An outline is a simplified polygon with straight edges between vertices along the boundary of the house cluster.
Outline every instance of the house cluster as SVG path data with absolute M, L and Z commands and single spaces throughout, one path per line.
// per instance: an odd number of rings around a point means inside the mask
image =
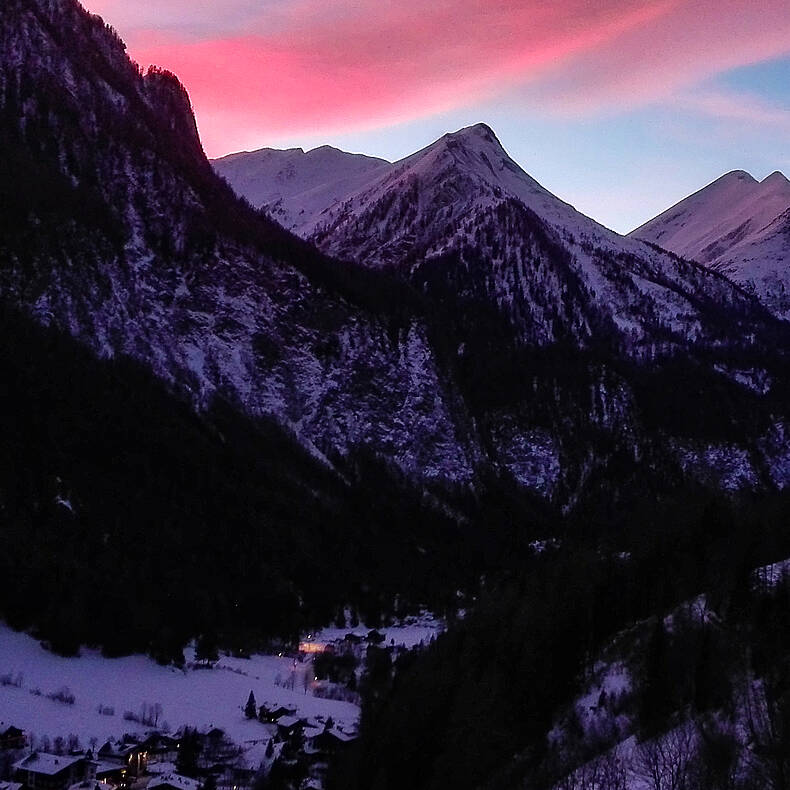
M 37 751 L 33 751 L 13 765 L 15 783 L 23 790 L 110 790 L 110 786 L 98 780 L 96 776 L 97 762 L 90 751 L 78 754 L 66 754 L 60 755 Z
M 229 740 L 221 729 L 214 727 L 199 729 L 184 728 L 172 734 L 151 731 L 144 737 L 126 735 L 119 740 L 110 740 L 93 750 L 61 754 L 33 751 L 13 762 L 9 781 L 0 781 L 0 790 L 243 790 L 250 788 L 259 772 L 268 773 L 276 761 L 298 762 L 317 775 L 323 773 L 328 758 L 353 742 L 357 735 L 321 718 L 311 719 L 298 716 L 294 707 L 263 705 L 260 718 L 266 725 L 261 738 L 238 745 Z M 11 755 L 26 750 L 28 745 L 24 732 L 13 726 L 0 731 L 0 744 Z M 187 766 L 192 777 L 179 773 L 178 766 Z
M 260 706 L 259 720 L 265 723 L 272 735 L 266 749 L 269 762 L 264 765 L 265 771 L 279 770 L 292 781 L 283 784 L 308 788 L 323 788 L 330 759 L 350 747 L 358 738 L 357 731 L 336 725 L 331 718 L 318 717 L 312 718 L 299 716 L 295 708 L 283 706 L 271 706 L 265 703 Z
M 126 790 L 133 785 L 142 788 L 146 785 L 149 764 L 156 764 L 177 758 L 178 738 L 152 732 L 148 737 L 139 740 L 127 735 L 121 742 L 108 741 L 96 750 L 50 752 L 35 749 L 11 764 L 11 780 L 0 781 L 0 790 Z M 18 756 L 28 748 L 28 739 L 24 731 L 13 725 L 0 730 L 0 753 Z
M 276 725 L 275 741 L 282 743 L 297 740 L 302 744 L 307 753 L 318 754 L 336 753 L 355 741 L 359 737 L 355 730 L 346 730 L 335 725 L 331 719 L 301 717 L 297 715 L 295 707 L 281 706 L 270 706 L 265 703 L 260 706 L 259 721 Z

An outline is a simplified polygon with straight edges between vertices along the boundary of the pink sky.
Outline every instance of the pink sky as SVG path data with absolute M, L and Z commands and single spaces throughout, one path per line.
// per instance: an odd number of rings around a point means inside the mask
M 87 6 L 117 28 L 128 44 L 130 53 L 143 66 L 153 63 L 173 70 L 190 90 L 207 152 L 212 157 L 286 136 L 333 134 L 404 122 L 498 98 L 537 108 L 543 113 L 576 117 L 636 107 L 667 98 L 727 69 L 790 52 L 790 17 L 786 0 L 555 0 L 551 2 L 488 0 L 232 0 L 223 3 L 189 0 L 87 0 Z

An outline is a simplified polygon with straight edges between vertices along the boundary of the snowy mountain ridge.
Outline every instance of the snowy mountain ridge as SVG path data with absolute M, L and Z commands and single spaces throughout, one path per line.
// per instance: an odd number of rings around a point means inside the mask
M 301 147 L 284 151 L 264 148 L 257 151 L 232 154 L 211 162 L 216 170 L 231 183 L 257 208 L 262 208 L 285 227 L 298 233 L 316 222 L 316 216 L 380 174 L 389 170 L 392 165 L 384 160 L 359 154 L 350 154 L 329 146 L 322 146 L 306 152 Z
M 745 171 L 737 170 L 726 174 L 635 230 L 629 236 L 659 245 L 685 258 L 692 259 L 723 273 L 755 294 L 780 318 L 790 318 L 790 199 L 790 181 L 778 170 L 759 182 Z
M 581 345 L 598 342 L 601 332 L 619 334 L 637 357 L 645 344 L 656 342 L 649 324 L 644 318 L 649 303 L 652 318 L 661 326 L 662 341 L 681 346 L 698 339 L 705 321 L 700 314 L 700 295 L 706 294 L 738 304 L 743 297 L 723 280 L 701 274 L 697 267 L 682 263 L 634 239 L 624 238 L 595 222 L 546 190 L 510 158 L 488 125 L 480 124 L 446 135 L 426 148 L 396 163 L 390 171 L 318 216 L 319 223 L 308 238 L 331 255 L 352 260 L 369 267 L 392 267 L 413 280 L 433 262 L 454 251 L 471 250 L 485 240 L 486 253 L 478 268 L 489 268 L 486 281 L 490 299 L 506 314 L 526 342 L 552 342 L 567 332 Z M 545 243 L 565 248 L 568 259 L 558 268 Z M 528 265 L 542 260 L 548 263 L 545 270 Z M 529 237 L 543 235 L 541 243 L 529 245 Z M 557 313 L 562 328 L 548 316 Z

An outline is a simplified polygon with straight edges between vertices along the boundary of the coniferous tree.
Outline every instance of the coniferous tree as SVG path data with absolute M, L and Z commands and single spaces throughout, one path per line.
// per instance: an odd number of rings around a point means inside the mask
M 246 704 L 244 710 L 245 714 L 248 719 L 252 719 L 257 718 L 257 706 L 253 691 L 251 690 Z

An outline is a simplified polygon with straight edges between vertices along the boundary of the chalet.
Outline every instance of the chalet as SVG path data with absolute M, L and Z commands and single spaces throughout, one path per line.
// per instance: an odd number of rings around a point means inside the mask
M 296 711 L 296 707 L 289 707 L 281 706 L 269 708 L 266 704 L 260 706 L 259 716 L 259 720 L 264 723 L 276 723 L 279 717 L 293 715 Z
M 212 742 L 210 741 L 218 742 L 222 740 L 225 734 L 223 729 L 210 725 L 198 730 L 198 733 L 204 742 Z
M 148 735 L 141 745 L 145 747 L 148 757 L 148 762 L 175 762 L 178 754 L 179 742 L 176 737 L 155 732 Z
M 127 768 L 120 762 L 99 760 L 96 766 L 95 775 L 96 780 L 111 787 L 120 788 L 126 787 L 127 783 Z
M 152 778 L 146 786 L 146 790 L 200 790 L 201 785 L 198 780 L 181 775 L 177 773 L 172 773 Z
M 96 763 L 88 758 L 85 754 L 71 755 L 55 755 L 42 752 L 34 752 L 23 759 L 14 764 L 15 779 L 30 790 L 68 790 L 72 785 L 86 780 L 91 781 L 95 778 L 94 774 Z
M 311 738 L 311 746 L 312 750 L 327 754 L 332 754 L 343 751 L 346 749 L 358 739 L 358 734 L 346 732 L 337 727 L 331 727 L 318 734 Z
M 303 730 L 302 734 L 304 741 L 304 748 L 305 754 L 310 756 L 322 754 L 322 750 L 320 747 L 320 741 L 315 740 L 324 733 L 324 729 L 321 727 L 307 725 Z
M 24 749 L 26 746 L 27 739 L 24 731 L 14 726 L 10 726 L 0 733 L 0 751 Z
M 145 745 L 140 743 L 120 742 L 109 740 L 99 750 L 97 756 L 101 762 L 113 762 L 125 768 L 128 776 L 139 777 L 147 771 L 148 753 Z
M 277 723 L 278 735 L 284 738 L 289 738 L 303 729 L 305 723 L 304 720 L 292 715 L 278 717 Z

